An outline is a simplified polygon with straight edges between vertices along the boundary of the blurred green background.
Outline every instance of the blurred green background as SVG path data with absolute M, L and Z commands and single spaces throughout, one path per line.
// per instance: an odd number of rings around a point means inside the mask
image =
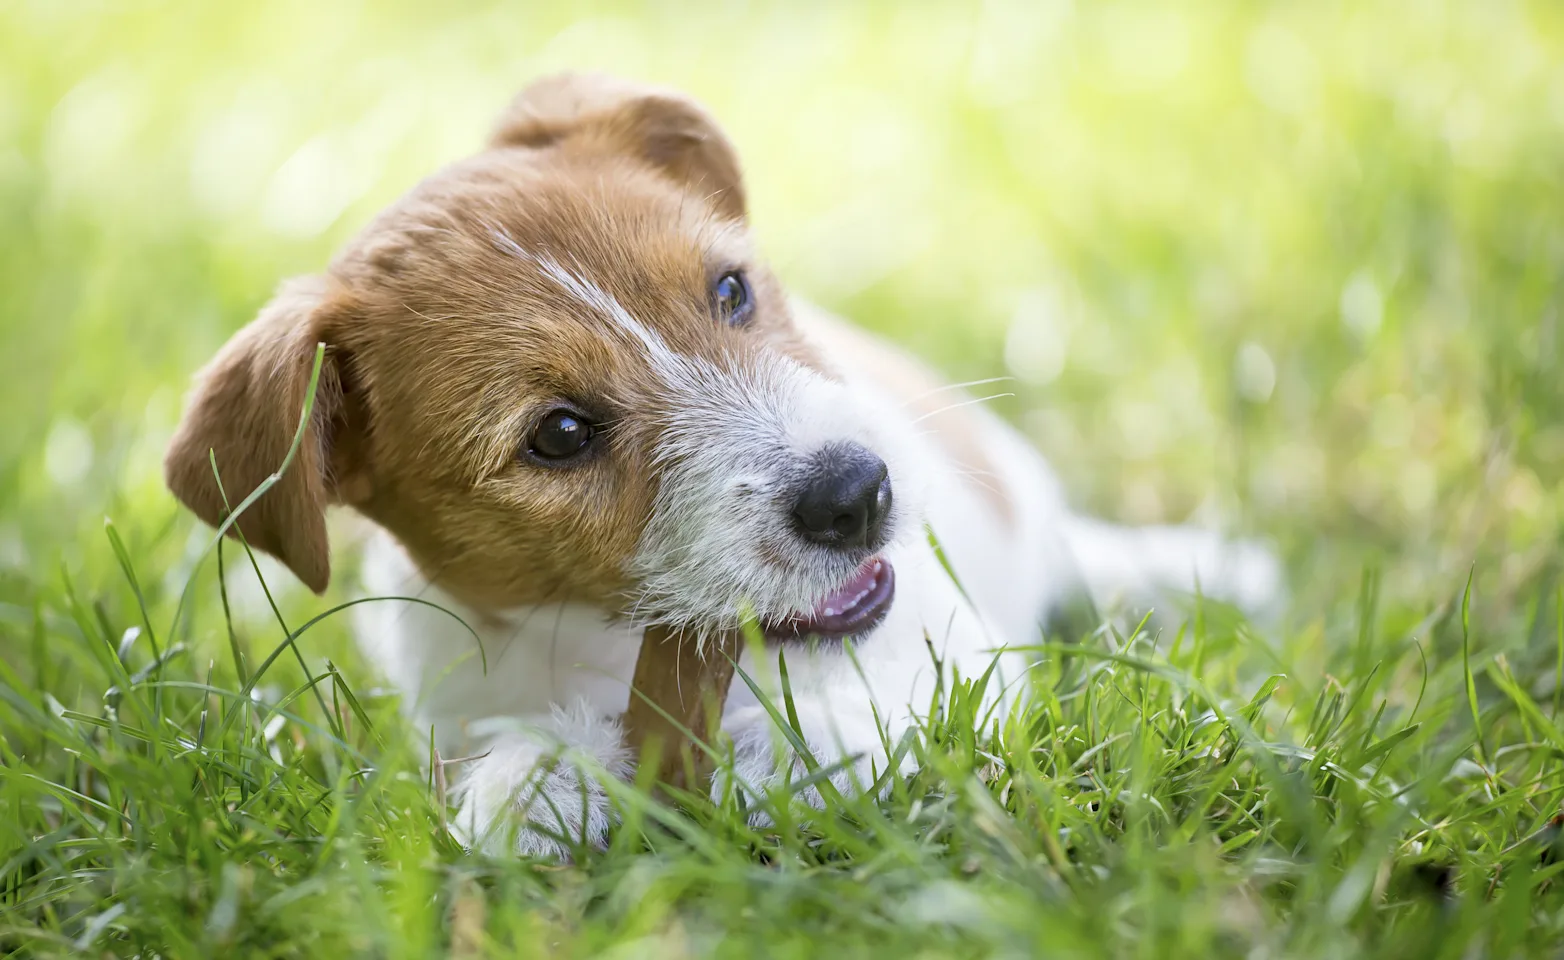
M 1486 601 L 1499 609 L 1552 573 L 1564 516 L 1564 338 L 1564 7 L 1542 2 L 1075 3 L 1062 2 L 566 5 L 280 0 L 262 3 L 9 0 L 0 9 L 0 571 L 12 601 L 67 571 L 116 584 L 101 517 L 114 516 L 148 580 L 182 583 L 194 534 L 162 488 L 158 463 L 190 374 L 290 275 L 315 270 L 374 211 L 438 165 L 476 149 L 506 98 L 544 71 L 594 68 L 680 87 L 705 101 L 726 127 L 745 160 L 754 222 L 766 254 L 792 288 L 902 342 L 959 379 L 1015 376 L 999 406 L 1051 456 L 1079 504 L 1129 522 L 1201 520 L 1271 536 L 1288 555 L 1296 603 L 1338 597 L 1371 565 L 1399 597 L 1447 597 L 1475 562 Z

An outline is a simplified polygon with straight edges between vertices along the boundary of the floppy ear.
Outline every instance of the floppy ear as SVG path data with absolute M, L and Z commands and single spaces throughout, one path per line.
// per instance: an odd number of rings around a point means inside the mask
M 714 121 L 697 103 L 676 92 L 638 85 L 604 75 L 567 73 L 541 79 L 522 91 L 499 119 L 490 143 L 494 146 L 545 147 L 563 143 L 602 148 L 635 156 L 707 197 L 715 209 L 727 217 L 744 219 L 745 200 L 737 155 Z
M 164 457 L 165 480 L 176 497 L 207 523 L 216 526 L 226 518 L 229 506 L 236 507 L 283 463 L 300 423 L 317 343 L 324 334 L 324 314 L 330 313 L 328 281 L 321 276 L 287 281 L 257 318 L 233 337 L 198 375 L 183 417 Z M 329 472 L 332 425 L 341 407 L 340 359 L 327 353 L 310 418 L 296 456 L 280 479 L 241 515 L 236 524 L 250 545 L 280 558 L 312 591 L 323 592 L 329 580 L 330 566 L 324 511 L 333 494 Z M 214 456 L 222 484 L 221 492 L 209 458 Z

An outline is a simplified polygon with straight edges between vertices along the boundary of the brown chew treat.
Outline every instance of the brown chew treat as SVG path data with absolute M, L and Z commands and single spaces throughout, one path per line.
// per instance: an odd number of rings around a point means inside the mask
M 697 645 L 669 628 L 653 626 L 645 630 L 632 685 L 629 704 L 624 719 L 625 735 L 633 757 L 657 764 L 656 782 L 683 789 L 705 789 L 714 764 L 706 752 L 690 742 L 680 726 L 712 745 L 742 644 L 738 632 L 721 633 L 697 653 Z

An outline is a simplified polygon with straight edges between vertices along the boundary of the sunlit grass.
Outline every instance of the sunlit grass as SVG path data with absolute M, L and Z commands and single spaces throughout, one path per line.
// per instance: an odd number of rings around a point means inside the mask
M 1198 604 L 1193 621 L 1171 632 L 1112 625 L 1038 645 L 1030 700 L 1003 714 L 982 696 L 989 677 L 963 679 L 935 695 L 922 731 L 897 743 L 921 772 L 884 771 L 879 790 L 848 797 L 826 790 L 823 810 L 800 805 L 794 795 L 822 783 L 830 766 L 774 790 L 757 807 L 684 796 L 686 810 L 665 807 L 628 783 L 610 791 L 627 822 L 604 851 L 578 846 L 573 866 L 468 856 L 447 836 L 441 782 L 388 698 L 356 685 L 327 660 L 307 682 L 287 653 L 295 641 L 310 650 L 318 622 L 246 636 L 237 626 L 231 655 L 204 659 L 162 626 L 177 604 L 89 601 L 67 580 L 42 594 L 21 675 L 5 666 L 0 704 L 4 727 L 4 943 L 33 956 L 105 949 L 125 955 L 209 956 L 235 947 L 272 955 L 579 954 L 617 943 L 635 955 L 868 953 L 1066 955 L 1449 955 L 1557 945 L 1560 929 L 1558 812 L 1564 795 L 1564 743 L 1552 705 L 1533 700 L 1502 657 L 1472 657 L 1470 598 L 1449 593 L 1414 634 L 1384 633 L 1395 612 L 1378 610 L 1373 577 L 1364 579 L 1350 635 L 1280 637 L 1270 651 L 1282 669 L 1322 640 L 1333 650 L 1324 679 L 1240 670 L 1257 638 L 1235 613 Z M 1564 657 L 1564 624 L 1555 625 L 1553 647 Z
M 30 955 L 595 955 L 831 955 L 1462 956 L 1557 944 L 1564 652 L 1559 547 L 1564 528 L 1564 302 L 1564 14 L 1541 1 L 1142 5 L 1067 3 L 733 5 L 702 10 L 415 3 L 98 3 L 34 0 L 0 8 L 0 945 Z M 712 106 L 744 157 L 758 239 L 789 285 L 926 356 L 957 380 L 1010 376 L 998 405 L 1050 455 L 1077 503 L 1128 522 L 1199 520 L 1274 538 L 1288 557 L 1291 604 L 1277 621 L 1252 626 L 1218 607 L 1165 611 L 1160 630 L 1086 618 L 1040 641 L 1035 698 L 1014 716 L 981 717 L 967 688 L 947 691 L 915 749 L 924 772 L 892 779 L 884 801 L 847 798 L 812 816 L 772 797 L 774 828 L 753 828 L 731 803 L 674 814 L 621 790 L 633 826 L 568 867 L 471 858 L 447 838 L 424 732 L 409 731 L 337 615 L 283 638 L 349 597 L 347 586 L 317 601 L 263 560 L 270 596 L 235 546 L 194 569 L 212 535 L 178 512 L 157 469 L 187 378 L 287 275 L 320 270 L 332 248 L 421 174 L 474 148 L 502 103 L 531 76 L 562 67 L 600 68 L 685 88 Z M 351 585 L 355 527 L 337 518 L 338 580 Z

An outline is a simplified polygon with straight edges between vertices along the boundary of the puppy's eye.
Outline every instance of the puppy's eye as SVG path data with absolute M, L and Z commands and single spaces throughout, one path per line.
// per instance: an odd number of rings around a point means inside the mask
M 581 453 L 588 445 L 594 434 L 593 428 L 578 415 L 568 410 L 561 409 L 549 413 L 540 420 L 529 439 L 528 450 L 533 456 L 546 460 L 563 460 Z
M 718 277 L 712 288 L 712 298 L 717 317 L 722 321 L 733 326 L 741 326 L 749 320 L 753 312 L 753 299 L 751 289 L 743 271 L 730 271 Z

